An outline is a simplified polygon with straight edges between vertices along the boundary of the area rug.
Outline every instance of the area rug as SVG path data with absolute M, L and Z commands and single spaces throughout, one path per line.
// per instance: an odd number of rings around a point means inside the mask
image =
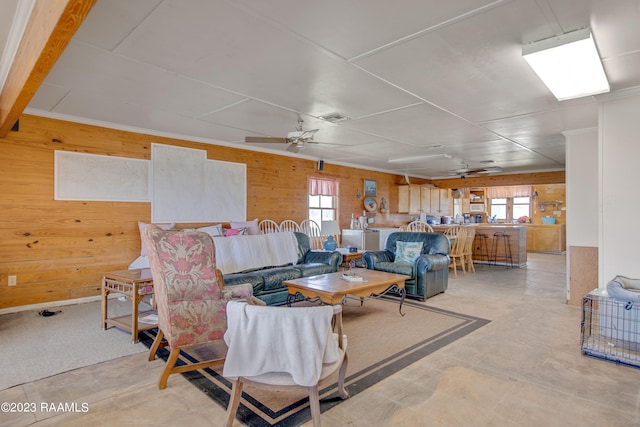
M 353 396 L 407 366 L 487 324 L 488 320 L 431 307 L 419 302 L 405 301 L 403 308 L 404 316 L 399 315 L 397 299 L 369 299 L 361 306 L 359 300 L 347 300 L 343 308 L 344 331 L 348 338 L 349 361 L 345 388 Z M 251 426 L 297 426 L 311 419 L 306 391 L 298 393 L 269 392 L 245 386 L 237 417 L 242 422 Z M 225 409 L 228 405 L 231 383 L 221 376 L 221 369 L 206 369 L 181 374 Z M 342 402 L 337 393 L 337 384 L 333 383 L 320 391 L 321 411 L 325 411 Z M 181 359 L 193 362 L 204 359 L 207 355 L 201 352 L 181 353 Z M 156 330 L 140 333 L 141 341 L 150 347 Z M 159 356 L 166 360 L 168 352 L 164 349 L 159 352 Z

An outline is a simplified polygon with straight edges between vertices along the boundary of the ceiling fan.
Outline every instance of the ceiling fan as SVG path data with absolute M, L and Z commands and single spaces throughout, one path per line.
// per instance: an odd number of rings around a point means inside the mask
M 304 120 L 300 117 L 298 117 L 298 125 L 295 131 L 289 132 L 286 137 L 253 137 L 249 136 L 244 138 L 246 143 L 284 143 L 289 144 L 286 150 L 295 153 L 305 148 L 305 143 L 313 143 L 318 144 L 320 143 L 312 140 L 315 134 L 320 129 L 307 130 L 303 130 L 303 126 Z
M 459 176 L 462 178 L 469 176 L 487 175 L 490 174 L 502 172 L 502 168 L 495 166 L 476 168 L 470 168 L 466 164 L 461 167 L 457 169 L 452 170 L 448 171 L 450 176 Z

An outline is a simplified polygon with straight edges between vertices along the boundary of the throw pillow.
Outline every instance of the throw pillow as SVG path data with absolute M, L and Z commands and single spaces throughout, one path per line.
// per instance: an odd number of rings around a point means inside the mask
M 229 229 L 224 232 L 224 236 L 227 237 L 233 236 L 240 235 L 240 230 L 235 228 L 230 228 L 232 229 Z
M 150 224 L 144 223 L 139 221 L 138 224 L 140 234 L 141 238 L 141 249 L 140 256 L 147 256 L 147 250 L 143 239 L 142 238 L 142 234 L 144 231 L 145 227 Z M 175 223 L 156 223 L 158 224 L 153 224 L 164 230 L 169 230 L 175 227 Z
M 396 250 L 394 262 L 397 263 L 404 263 L 413 264 L 417 258 L 421 255 L 422 251 L 423 243 L 421 242 L 410 242 L 396 241 Z
M 223 236 L 222 226 L 219 224 L 216 225 L 198 228 L 197 231 L 199 231 L 204 232 L 208 234 L 212 237 L 216 237 Z
M 239 229 L 246 228 L 248 232 L 245 234 L 253 235 L 257 235 L 261 234 L 259 230 L 258 224 L 258 220 L 257 218 L 251 221 L 245 221 L 241 222 L 237 221 L 230 221 L 231 228 Z

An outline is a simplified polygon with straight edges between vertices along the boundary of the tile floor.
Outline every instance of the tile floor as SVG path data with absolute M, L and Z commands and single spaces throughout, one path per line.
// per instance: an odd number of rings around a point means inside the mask
M 423 359 L 323 414 L 323 426 L 640 426 L 640 370 L 584 356 L 580 352 L 581 308 L 565 305 L 565 256 L 530 254 L 527 269 L 480 266 L 477 273 L 450 279 L 447 293 L 427 300 L 426 304 L 493 320 L 490 324 Z M 163 365 L 161 361 L 147 362 L 145 354 L 137 354 L 22 385 L 0 392 L 0 402 L 75 402 L 79 404 L 77 413 L 38 412 L 21 414 L 0 413 L 0 426 L 162 426 L 166 425 L 205 426 L 222 426 L 225 411 L 180 376 L 172 376 L 166 390 L 157 390 L 156 383 Z M 86 402 L 89 406 L 84 413 L 81 404 Z

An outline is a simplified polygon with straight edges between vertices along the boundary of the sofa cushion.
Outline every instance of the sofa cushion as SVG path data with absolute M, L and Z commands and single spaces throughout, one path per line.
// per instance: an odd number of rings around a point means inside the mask
M 330 265 L 322 263 L 310 263 L 306 264 L 299 264 L 294 267 L 301 272 L 302 277 L 307 277 L 317 275 L 330 273 L 334 272 L 333 267 Z
M 412 278 L 414 277 L 413 268 L 414 264 L 394 262 L 377 262 L 376 265 L 376 270 L 378 270 L 397 274 L 401 274 L 409 276 Z
M 421 255 L 423 248 L 423 242 L 414 242 L 396 241 L 396 247 L 395 258 L 394 262 L 397 263 L 413 264 L 417 258 Z
M 300 278 L 302 275 L 301 271 L 296 268 L 291 266 L 279 267 L 256 271 L 250 274 L 260 275 L 264 281 L 264 289 L 265 291 L 284 287 L 281 282 L 283 281 Z
M 254 295 L 264 289 L 264 278 L 260 275 L 249 273 L 237 273 L 235 274 L 228 274 L 223 276 L 225 286 L 230 286 L 245 283 L 250 283 L 253 287 Z

